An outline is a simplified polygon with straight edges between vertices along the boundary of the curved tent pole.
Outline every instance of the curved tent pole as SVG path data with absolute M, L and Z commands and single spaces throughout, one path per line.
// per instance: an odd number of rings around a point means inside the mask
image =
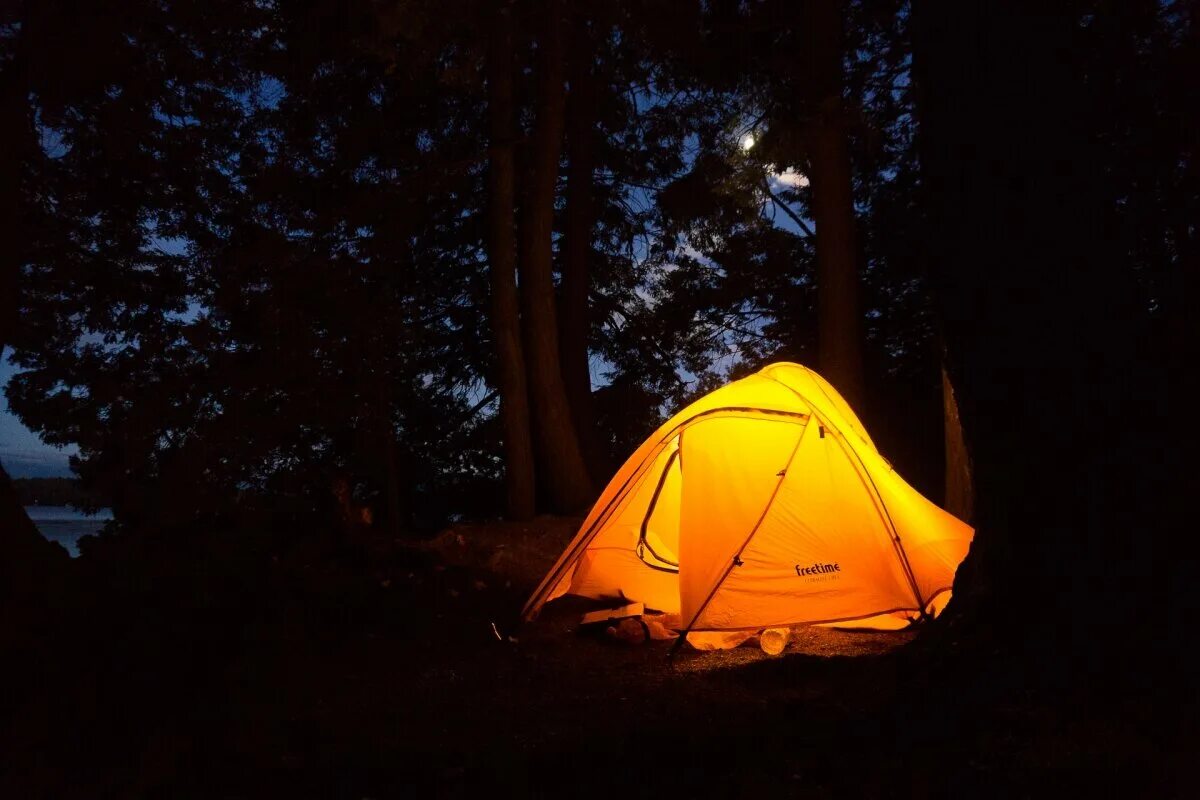
M 920 618 L 925 619 L 928 615 L 925 609 L 926 603 L 921 596 L 918 585 L 905 551 L 898 531 L 884 501 L 867 467 L 851 443 L 845 440 L 845 436 L 838 431 L 839 438 L 850 450 L 859 465 L 861 475 L 865 475 L 864 488 L 868 485 L 878 503 L 877 512 L 885 525 L 890 531 L 890 539 L 911 589 L 917 602 Z
M 853 444 L 839 428 L 825 420 L 819 419 L 827 424 L 830 430 L 839 435 L 837 437 L 844 447 L 848 447 L 858 464 L 861 475 L 865 475 L 864 488 L 869 484 L 869 489 L 878 503 L 877 512 L 890 533 L 890 538 L 903 572 L 908 580 L 919 610 L 920 618 L 924 619 L 928 617 L 917 583 L 898 531 L 883 499 L 864 461 Z M 768 374 L 767 377 L 788 389 L 807 404 L 815 416 L 823 418 L 814 405 L 801 393 L 792 387 Z M 818 383 L 818 387 L 832 405 L 833 401 Z M 808 372 L 813 372 L 806 367 L 801 367 Z

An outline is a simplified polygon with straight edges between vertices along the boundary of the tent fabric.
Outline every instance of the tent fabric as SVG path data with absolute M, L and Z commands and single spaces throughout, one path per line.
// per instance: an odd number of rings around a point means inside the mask
M 898 628 L 922 614 L 936 615 L 947 602 L 955 570 L 966 554 L 974 531 L 911 488 L 879 453 L 855 413 L 830 384 L 813 371 L 798 364 L 778 363 L 709 393 L 673 416 L 639 447 L 608 484 L 575 537 L 525 606 L 523 617 L 531 620 L 545 603 L 568 593 L 599 599 L 626 599 L 679 617 L 692 645 L 705 649 L 734 646 L 761 628 L 803 624 L 843 624 L 851 627 Z

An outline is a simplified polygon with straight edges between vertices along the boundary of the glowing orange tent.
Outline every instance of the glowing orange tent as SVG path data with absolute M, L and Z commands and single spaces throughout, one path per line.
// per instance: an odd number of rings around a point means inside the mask
M 955 570 L 967 552 L 974 530 L 926 499 L 906 483 L 878 452 L 854 412 L 828 382 L 800 364 L 779 363 L 716 390 L 676 414 L 643 443 L 610 481 L 574 539 L 525 605 L 524 619 L 532 619 L 546 602 L 568 593 L 599 599 L 623 599 L 678 616 L 691 644 L 702 648 L 732 646 L 754 631 L 773 626 L 854 622 L 855 627 L 898 628 L 923 614 L 936 615 L 948 600 Z

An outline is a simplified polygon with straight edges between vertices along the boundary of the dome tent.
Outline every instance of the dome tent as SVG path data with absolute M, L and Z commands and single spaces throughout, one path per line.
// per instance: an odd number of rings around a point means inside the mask
M 662 425 L 617 472 L 591 510 L 576 536 L 527 602 L 522 617 L 532 619 L 546 602 L 568 593 L 598 599 L 626 599 L 678 617 L 690 643 L 700 647 L 733 646 L 749 632 L 776 626 L 853 622 L 856 627 L 897 628 L 923 614 L 936 615 L 948 599 L 955 571 L 967 552 L 974 530 L 909 487 L 879 453 L 855 413 L 827 381 L 801 364 L 777 363 L 701 397 Z

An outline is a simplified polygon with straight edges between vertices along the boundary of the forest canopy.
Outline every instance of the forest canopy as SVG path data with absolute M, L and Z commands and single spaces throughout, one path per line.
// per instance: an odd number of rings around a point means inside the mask
M 18 478 L 13 481 L 13 487 L 23 505 L 62 506 L 71 506 L 85 509 L 98 507 L 100 498 L 81 489 L 77 480 L 68 478 Z
M 316 2 L 130 2 L 121 14 L 53 1 L 12 5 L 0 22 L 5 81 L 4 145 L 19 157 L 19 180 L 3 187 L 22 233 L 15 323 L 3 339 L 21 370 L 5 390 L 13 410 L 50 444 L 79 444 L 73 468 L 125 525 L 162 524 L 229 513 L 301 514 L 324 508 L 341 485 L 393 530 L 433 528 L 458 515 L 577 509 L 665 413 L 723 381 L 781 359 L 816 365 L 855 403 L 888 456 L 929 497 L 943 496 L 943 351 L 925 243 L 934 236 L 924 201 L 921 61 L 910 4 L 897 0 L 815 3 Z M 1170 325 L 1197 247 L 1196 90 L 1184 77 L 1197 58 L 1194 12 L 1181 2 L 1072 3 L 1081 91 L 1136 113 L 1142 125 L 1114 117 L 1093 132 L 1105 203 L 1148 324 Z M 507 451 L 521 418 L 502 413 L 525 404 L 527 452 Z M 528 463 L 526 487 L 503 484 L 522 459 Z M 521 330 L 499 327 L 507 296 Z M 523 365 L 504 355 L 506 337 L 521 344 Z M 61 58 L 73 45 L 90 56 L 86 65 Z M 848 299 L 819 290 L 848 282 Z

